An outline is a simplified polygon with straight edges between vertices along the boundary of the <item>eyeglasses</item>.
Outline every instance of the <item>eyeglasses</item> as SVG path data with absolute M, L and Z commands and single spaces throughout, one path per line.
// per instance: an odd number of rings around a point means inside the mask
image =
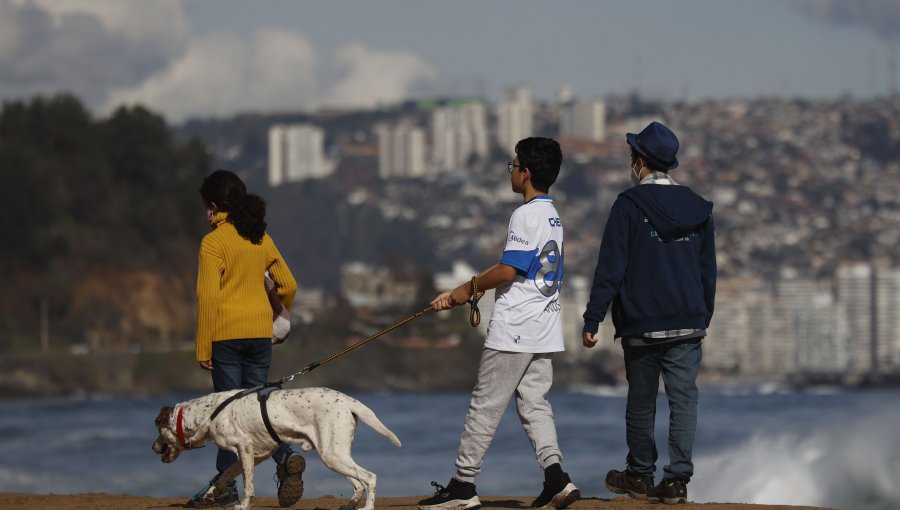
M 508 169 L 508 173 L 512 173 L 514 168 L 521 168 L 521 165 L 517 165 L 513 160 L 512 162 L 508 162 L 507 169 Z

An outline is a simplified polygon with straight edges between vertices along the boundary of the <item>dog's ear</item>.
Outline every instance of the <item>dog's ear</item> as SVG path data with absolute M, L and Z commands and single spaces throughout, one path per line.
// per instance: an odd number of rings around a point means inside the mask
M 171 415 L 174 411 L 174 407 L 167 407 L 169 406 L 161 408 L 159 413 L 155 420 L 155 424 L 158 429 L 168 425 Z

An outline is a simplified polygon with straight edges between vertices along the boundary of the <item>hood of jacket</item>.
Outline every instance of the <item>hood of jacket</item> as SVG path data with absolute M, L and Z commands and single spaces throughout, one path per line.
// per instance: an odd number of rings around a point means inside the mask
M 686 186 L 676 185 L 662 185 L 647 184 L 636 186 L 625 191 L 620 196 L 630 200 L 645 216 L 657 232 L 662 240 L 666 241 L 683 237 L 689 233 L 700 228 L 708 221 L 713 209 L 713 203 L 704 199 Z

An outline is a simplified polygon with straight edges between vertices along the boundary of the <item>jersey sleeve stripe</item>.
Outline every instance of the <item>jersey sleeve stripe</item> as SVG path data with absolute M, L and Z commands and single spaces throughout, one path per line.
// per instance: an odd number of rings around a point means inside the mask
M 511 250 L 504 251 L 500 263 L 511 266 L 522 273 L 527 273 L 531 267 L 538 250 L 534 249 L 529 251 Z

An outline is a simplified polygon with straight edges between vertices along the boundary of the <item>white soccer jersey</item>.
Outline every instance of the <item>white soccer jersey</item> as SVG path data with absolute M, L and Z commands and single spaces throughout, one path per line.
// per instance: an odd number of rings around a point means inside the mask
M 538 196 L 516 209 L 511 218 L 506 238 L 506 244 L 500 263 L 514 267 L 518 271 L 514 282 L 497 288 L 495 294 L 495 304 L 490 321 L 485 346 L 492 349 L 504 351 L 541 353 L 564 351 L 564 343 L 561 324 L 559 292 L 563 274 L 563 226 L 550 196 Z

